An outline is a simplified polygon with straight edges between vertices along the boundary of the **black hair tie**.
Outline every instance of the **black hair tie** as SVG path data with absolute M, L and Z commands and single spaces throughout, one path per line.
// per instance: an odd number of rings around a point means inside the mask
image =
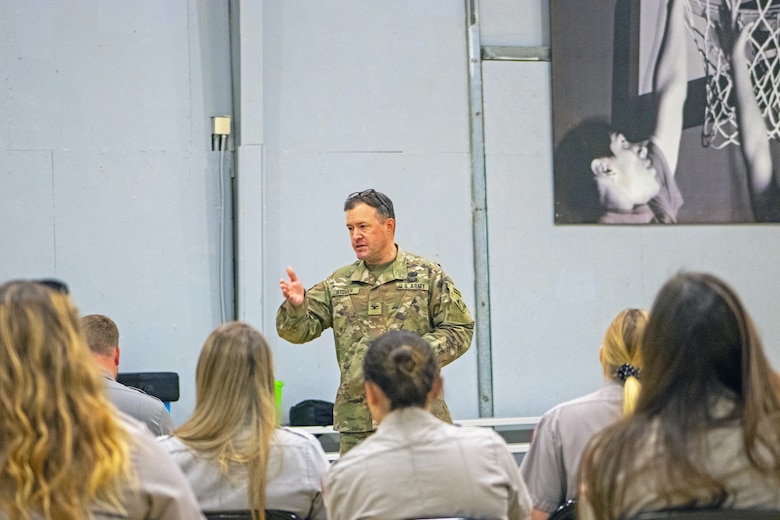
M 639 369 L 627 363 L 625 363 L 617 369 L 617 377 L 622 381 L 626 381 L 630 377 L 636 377 L 638 380 L 640 371 Z

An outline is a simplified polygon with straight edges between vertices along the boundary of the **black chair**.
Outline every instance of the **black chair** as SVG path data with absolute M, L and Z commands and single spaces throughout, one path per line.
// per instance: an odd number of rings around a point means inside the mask
M 118 373 L 116 380 L 122 384 L 139 389 L 148 394 L 158 398 L 162 401 L 166 403 L 178 401 L 180 397 L 179 374 L 174 372 L 138 372 L 136 373 Z
M 229 511 L 203 511 L 203 513 L 208 520 L 252 520 L 251 510 L 231 510 Z M 278 510 L 265 510 L 266 520 L 301 520 L 299 516 L 291 512 Z
M 700 508 L 698 509 L 675 509 L 660 511 L 643 512 L 626 519 L 627 520 L 780 520 L 780 511 L 776 510 L 747 510 L 715 508 Z
M 576 520 L 576 500 L 571 499 L 566 502 L 553 511 L 548 518 L 548 520 Z

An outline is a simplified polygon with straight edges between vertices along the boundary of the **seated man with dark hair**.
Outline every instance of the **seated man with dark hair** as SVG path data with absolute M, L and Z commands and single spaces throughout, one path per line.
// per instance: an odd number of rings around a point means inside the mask
M 119 338 L 119 331 L 114 321 L 103 315 L 93 314 L 81 318 L 81 325 L 87 342 L 92 352 L 94 360 L 104 373 L 108 397 L 119 410 L 145 423 L 151 432 L 155 435 L 162 435 L 170 433 L 174 427 L 172 419 L 165 406 L 159 399 L 135 388 L 126 386 L 116 381 L 120 357 Z

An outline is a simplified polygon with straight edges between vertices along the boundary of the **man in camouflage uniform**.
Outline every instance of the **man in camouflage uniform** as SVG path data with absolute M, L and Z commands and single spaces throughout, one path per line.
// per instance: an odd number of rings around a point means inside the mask
M 280 287 L 285 300 L 277 312 L 276 325 L 279 336 L 293 343 L 303 343 L 317 338 L 329 327 L 333 328 L 337 358 L 341 371 L 340 383 L 334 405 L 334 429 L 340 432 L 340 451 L 342 455 L 376 429 L 366 404 L 362 366 L 365 353 L 371 341 L 387 331 L 400 329 L 414 331 L 426 339 L 433 348 L 440 366 L 446 365 L 461 356 L 470 347 L 474 322 L 454 284 L 438 264 L 404 251 L 394 243 L 395 220 L 392 201 L 383 194 L 372 189 L 350 195 L 345 202 L 346 222 L 357 261 L 336 271 L 325 280 L 306 291 L 291 267 L 286 268 L 289 280 L 280 279 Z M 441 396 L 433 404 L 432 412 L 444 421 L 452 422 L 448 409 Z

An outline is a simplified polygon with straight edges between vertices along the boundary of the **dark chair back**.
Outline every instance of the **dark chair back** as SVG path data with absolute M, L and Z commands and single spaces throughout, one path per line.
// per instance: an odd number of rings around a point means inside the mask
M 643 512 L 631 517 L 626 520 L 780 520 L 780 511 L 776 510 L 752 510 L 700 508 L 701 509 L 685 509 Z
M 204 511 L 203 513 L 208 520 L 252 520 L 251 510 L 232 510 L 228 511 Z M 291 512 L 276 510 L 265 510 L 266 520 L 302 520 L 297 515 Z
M 548 520 L 576 520 L 576 500 L 571 499 L 566 502 L 560 506 L 553 512 L 552 512 L 548 518 Z

